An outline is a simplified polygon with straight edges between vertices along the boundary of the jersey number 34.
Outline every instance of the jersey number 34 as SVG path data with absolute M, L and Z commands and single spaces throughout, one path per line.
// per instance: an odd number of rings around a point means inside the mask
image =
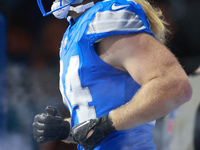
M 68 65 L 67 73 L 64 75 L 63 72 L 63 62 L 61 59 L 60 64 L 60 89 L 62 96 L 64 104 L 68 106 L 69 109 L 71 114 L 74 113 L 72 110 L 73 107 L 77 107 L 76 111 L 79 123 L 80 123 L 89 119 L 96 118 L 96 114 L 94 106 L 90 106 L 89 108 L 88 102 L 92 102 L 92 97 L 88 87 L 82 87 L 81 84 L 79 75 L 78 70 L 80 63 L 80 61 L 79 56 L 74 56 L 70 58 L 69 67 Z M 63 81 L 63 74 L 64 76 L 64 82 Z

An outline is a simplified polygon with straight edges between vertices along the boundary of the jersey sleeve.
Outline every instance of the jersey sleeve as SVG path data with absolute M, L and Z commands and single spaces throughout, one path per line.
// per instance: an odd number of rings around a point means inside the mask
M 95 16 L 91 22 L 89 24 L 87 32 L 87 35 L 92 35 L 94 36 L 96 41 L 105 37 L 120 34 L 133 34 L 145 32 L 154 36 L 151 30 L 145 13 L 141 6 L 137 3 L 133 1 L 118 0 L 116 1 L 109 1 L 102 3 L 103 7 L 96 12 Z

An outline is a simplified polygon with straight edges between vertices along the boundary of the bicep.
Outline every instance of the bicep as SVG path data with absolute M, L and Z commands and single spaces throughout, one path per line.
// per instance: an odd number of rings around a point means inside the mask
M 123 51 L 120 55 L 120 51 L 117 55 L 119 62 L 120 67 L 127 71 L 134 79 L 136 81 L 141 85 L 142 85 L 157 77 L 162 77 L 173 74 L 178 73 L 182 74 L 183 70 L 174 56 L 165 46 L 161 44 L 150 35 L 141 33 L 137 35 L 128 37 L 124 42 L 125 48 L 121 51 Z

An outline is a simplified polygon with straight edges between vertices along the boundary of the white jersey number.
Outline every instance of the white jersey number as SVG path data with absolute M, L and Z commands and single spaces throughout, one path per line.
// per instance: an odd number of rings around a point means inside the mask
M 89 119 L 96 118 L 96 114 L 95 109 L 93 106 L 89 107 L 88 102 L 92 102 L 92 97 L 88 87 L 83 88 L 81 85 L 80 78 L 78 73 L 78 69 L 80 64 L 80 61 L 79 56 L 74 56 L 70 58 L 69 66 L 67 72 L 67 73 L 65 76 L 65 92 L 67 96 L 67 99 L 66 97 L 64 93 L 64 89 L 63 84 L 61 78 L 60 81 L 60 89 L 63 99 L 64 103 L 70 108 L 70 113 L 72 111 L 71 109 L 68 101 L 69 100 L 72 106 L 78 106 L 77 113 L 77 115 L 79 122 L 80 123 Z M 60 64 L 60 76 L 62 79 L 63 71 L 63 61 L 61 61 Z

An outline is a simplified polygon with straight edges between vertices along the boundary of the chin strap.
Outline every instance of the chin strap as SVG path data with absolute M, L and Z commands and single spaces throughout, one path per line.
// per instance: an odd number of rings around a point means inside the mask
M 71 6 L 70 7 L 70 11 L 75 11 L 77 13 L 81 13 L 85 11 L 87 9 L 92 7 L 93 5 L 94 7 L 94 2 L 91 2 L 83 5 L 79 5 L 75 7 Z

